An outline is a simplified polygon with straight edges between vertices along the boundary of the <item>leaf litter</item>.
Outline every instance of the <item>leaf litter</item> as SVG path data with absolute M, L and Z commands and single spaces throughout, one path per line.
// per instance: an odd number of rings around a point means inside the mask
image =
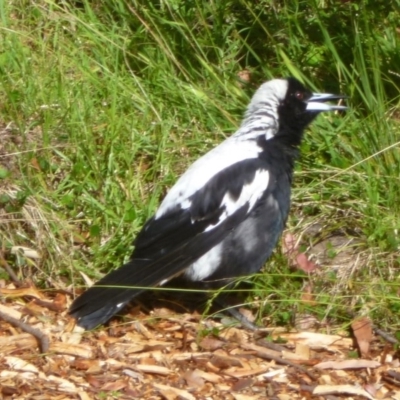
M 269 328 L 258 332 L 250 332 L 238 327 L 226 327 L 215 320 L 203 320 L 197 315 L 186 313 L 178 314 L 166 308 L 156 311 L 157 318 L 136 308 L 125 316 L 124 322 L 116 318 L 107 326 L 87 333 L 77 326 L 67 312 L 72 299 L 67 293 L 48 294 L 41 292 L 31 285 L 26 289 L 9 284 L 1 289 L 4 296 L 1 310 L 46 335 L 50 343 L 48 351 L 41 355 L 37 338 L 8 322 L 0 319 L 0 376 L 1 396 L 5 399 L 29 398 L 76 399 L 84 400 L 109 398 L 128 399 L 221 399 L 228 400 L 267 399 L 399 399 L 400 387 L 400 365 L 394 345 L 389 348 L 381 338 L 374 336 L 371 321 L 366 318 L 355 319 L 351 325 L 355 338 L 312 331 L 284 332 L 280 329 Z M 360 358 L 349 358 L 355 350 L 359 351 Z

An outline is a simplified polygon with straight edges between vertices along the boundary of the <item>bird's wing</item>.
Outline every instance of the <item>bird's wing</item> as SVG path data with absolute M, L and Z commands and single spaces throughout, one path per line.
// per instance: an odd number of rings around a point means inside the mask
M 269 183 L 269 173 L 267 164 L 259 158 L 251 158 L 233 164 L 215 174 L 201 187 L 193 193 L 189 190 L 189 195 L 185 195 L 185 182 L 178 181 L 173 190 L 181 193 L 179 201 L 166 203 L 164 199 L 163 203 L 167 211 L 160 215 L 158 211 L 156 215 L 147 222 L 135 240 L 135 256 L 143 251 L 154 254 L 156 250 L 166 253 L 172 247 L 198 235 L 215 229 L 238 210 L 245 205 L 249 212 L 267 188 Z
M 77 317 L 80 325 L 89 329 L 106 321 L 135 296 L 147 288 L 156 286 L 180 274 L 194 262 L 223 240 L 229 233 L 243 221 L 268 187 L 269 175 L 265 164 L 257 158 L 237 162 L 214 175 L 204 186 L 188 197 L 182 196 L 182 201 L 160 216 L 151 218 L 145 225 L 135 240 L 135 249 L 129 262 L 107 275 L 77 299 L 71 306 L 70 313 Z

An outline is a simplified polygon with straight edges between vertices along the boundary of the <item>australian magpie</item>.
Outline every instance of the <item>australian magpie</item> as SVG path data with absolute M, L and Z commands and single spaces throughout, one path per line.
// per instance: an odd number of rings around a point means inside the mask
M 271 80 L 261 85 L 251 100 L 241 125 L 237 132 L 195 162 L 180 178 L 165 197 L 154 216 L 147 221 L 134 242 L 134 250 L 129 261 L 121 267 L 111 272 L 75 300 L 70 309 L 70 314 L 76 318 L 79 325 L 87 329 L 91 329 L 107 321 L 137 295 L 147 288 L 162 285 L 179 275 L 191 282 L 203 282 L 207 286 L 224 285 L 233 278 L 258 272 L 271 254 L 284 228 L 289 211 L 291 187 L 294 164 L 305 128 L 321 111 L 344 110 L 345 106 L 325 104 L 326 101 L 342 99 L 341 95 L 313 93 L 307 89 L 295 78 Z

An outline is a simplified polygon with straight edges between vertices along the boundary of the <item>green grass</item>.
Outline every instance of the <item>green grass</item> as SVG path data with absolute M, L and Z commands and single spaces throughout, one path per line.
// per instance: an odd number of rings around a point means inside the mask
M 324 265 L 323 272 L 309 277 L 290 268 L 279 248 L 262 273 L 252 278 L 254 289 L 248 297 L 262 304 L 259 317 L 267 317 L 270 323 L 289 324 L 295 313 L 312 315 L 331 324 L 342 324 L 358 313 L 367 313 L 381 324 L 398 330 L 398 260 L 400 216 L 399 92 L 400 78 L 397 70 L 400 60 L 398 25 L 400 2 L 338 2 L 264 1 L 256 2 L 227 0 L 209 3 L 175 0 L 154 5 L 153 1 L 113 2 L 29 2 L 20 0 L 0 3 L 0 239 L 7 258 L 22 278 L 30 277 L 42 288 L 82 285 L 81 271 L 93 279 L 120 265 L 130 254 L 132 239 L 146 220 L 155 210 L 168 189 L 191 162 L 236 130 L 250 95 L 261 82 L 273 77 L 295 75 L 315 90 L 347 93 L 351 109 L 344 115 L 323 115 L 311 126 L 303 146 L 303 155 L 297 167 L 289 229 L 302 239 L 304 250 L 334 235 L 357 238 L 352 267 L 344 272 Z M 36 261 L 10 254 L 11 246 L 26 246 L 39 251 L 42 257 Z M 312 282 L 316 305 L 310 306 L 301 300 L 304 282 Z M 313 222 L 322 226 L 318 235 L 307 235 L 304 229 Z M 245 70 L 250 72 L 250 82 L 242 81 L 238 76 Z

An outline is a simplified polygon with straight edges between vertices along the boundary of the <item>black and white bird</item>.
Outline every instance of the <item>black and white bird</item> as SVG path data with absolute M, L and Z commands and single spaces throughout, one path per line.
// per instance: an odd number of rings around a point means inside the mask
M 191 282 L 202 282 L 211 286 L 224 285 L 233 278 L 258 272 L 271 254 L 284 228 L 289 212 L 291 187 L 294 164 L 302 138 L 304 130 L 320 112 L 347 109 L 340 105 L 331 105 L 324 102 L 345 98 L 340 95 L 312 93 L 294 78 L 271 80 L 261 85 L 252 98 L 240 127 L 237 132 L 199 159 L 182 175 L 163 200 L 155 215 L 147 221 L 134 242 L 135 248 L 129 262 L 108 274 L 74 301 L 69 313 L 76 318 L 79 325 L 87 329 L 91 329 L 107 321 L 131 300 L 145 289 L 162 285 L 179 275 Z

